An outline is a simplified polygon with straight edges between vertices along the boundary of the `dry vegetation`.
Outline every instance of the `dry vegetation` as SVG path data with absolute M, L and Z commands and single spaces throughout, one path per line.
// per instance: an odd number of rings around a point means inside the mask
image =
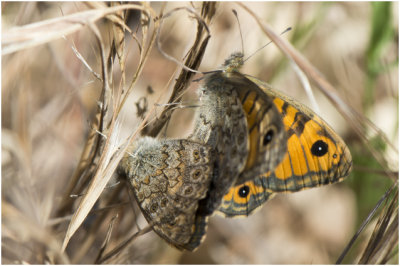
M 280 37 L 294 45 L 304 58 L 292 54 L 314 85 L 319 112 L 347 142 L 354 158 L 354 172 L 344 183 L 292 194 L 280 195 L 266 203 L 260 211 L 245 219 L 211 218 L 206 240 L 195 253 L 177 251 L 151 232 L 123 183 L 119 183 L 113 172 L 127 144 L 141 134 L 163 137 L 185 137 L 190 133 L 193 114 L 198 100 L 196 90 L 200 83 L 190 81 L 201 76 L 181 70 L 181 66 L 162 55 L 157 47 L 157 37 L 163 51 L 188 66 L 203 71 L 215 70 L 230 53 L 242 49 L 239 30 L 231 9 L 237 9 L 243 34 L 245 54 L 250 54 L 268 41 L 268 33 L 258 26 L 255 17 L 236 4 L 219 2 L 217 6 L 183 2 L 118 5 L 109 6 L 105 3 L 51 2 L 2 2 L 2 263 L 9 263 L 168 263 L 322 264 L 335 262 L 355 234 L 359 237 L 351 244 L 343 263 L 398 263 L 398 12 L 397 3 L 376 4 L 368 3 L 245 3 L 252 11 L 278 33 L 290 26 L 294 29 Z M 309 105 L 309 101 L 289 61 L 273 43 L 250 58 L 241 71 L 269 82 L 276 88 Z M 137 232 L 136 236 L 114 256 L 106 259 L 107 254 Z M 325 77 L 319 80 L 311 77 L 314 70 L 307 66 L 304 57 Z M 355 233 L 365 221 L 366 226 L 359 235 Z M 332 91 L 326 81 L 335 87 Z

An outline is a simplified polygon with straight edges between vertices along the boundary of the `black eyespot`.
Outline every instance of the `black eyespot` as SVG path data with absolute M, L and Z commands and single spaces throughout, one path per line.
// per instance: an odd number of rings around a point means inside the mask
M 202 174 L 202 171 L 198 169 L 194 171 L 192 175 L 193 180 L 194 179 L 198 179 Z
M 250 191 L 250 190 L 249 186 L 245 185 L 241 187 L 238 192 L 239 197 L 246 198 L 248 195 Z
M 311 153 L 316 156 L 320 157 L 325 155 L 328 151 L 328 144 L 321 140 L 317 140 L 312 146 L 311 149 Z
M 333 154 L 333 158 L 336 159 L 337 158 L 337 154 Z
M 271 142 L 274 136 L 274 132 L 271 128 L 265 135 L 263 139 L 263 146 L 265 146 Z
M 200 152 L 198 150 L 194 150 L 193 153 L 193 158 L 195 163 L 198 163 L 200 160 Z
M 151 213 L 155 213 L 157 211 L 158 207 L 157 203 L 153 203 L 150 207 L 150 211 Z

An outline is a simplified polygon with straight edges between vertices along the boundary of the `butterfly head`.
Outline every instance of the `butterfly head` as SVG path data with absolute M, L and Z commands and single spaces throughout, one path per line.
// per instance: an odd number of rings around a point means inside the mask
M 230 73 L 236 71 L 237 71 L 243 66 L 244 62 L 244 56 L 242 52 L 236 52 L 232 54 L 231 54 L 225 61 L 223 65 L 224 71 Z

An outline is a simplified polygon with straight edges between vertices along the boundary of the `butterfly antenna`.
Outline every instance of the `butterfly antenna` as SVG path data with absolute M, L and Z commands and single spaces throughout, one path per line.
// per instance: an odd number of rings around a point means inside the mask
M 242 49 L 241 53 L 244 54 L 244 44 L 243 40 L 242 31 L 239 19 L 238 20 L 238 15 L 236 10 L 234 9 L 232 9 L 232 11 L 237 21 L 239 29 L 241 40 L 241 51 Z
M 244 62 L 245 62 L 249 59 L 255 54 L 260 51 L 260 50 L 264 48 L 271 43 L 273 42 L 271 41 L 268 42 L 268 43 L 259 48 L 245 59 Z M 291 30 L 293 28 L 289 27 L 282 32 L 281 33 L 280 35 L 282 35 Z

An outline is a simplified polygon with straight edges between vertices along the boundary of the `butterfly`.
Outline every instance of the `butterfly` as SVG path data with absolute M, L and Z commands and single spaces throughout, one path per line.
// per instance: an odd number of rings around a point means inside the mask
M 349 175 L 352 168 L 352 159 L 349 149 L 339 135 L 337 135 L 331 127 L 310 109 L 291 98 L 273 89 L 267 84 L 253 77 L 245 76 L 256 84 L 261 93 L 272 99 L 275 106 L 279 111 L 279 116 L 283 122 L 285 128 L 287 149 L 283 159 L 277 167 L 260 173 L 245 169 L 241 175 L 245 176 L 242 180 L 248 180 L 244 183 L 231 187 L 229 192 L 224 196 L 218 212 L 224 216 L 230 217 L 237 216 L 247 216 L 257 209 L 276 192 L 292 192 L 328 184 L 339 182 Z M 243 107 L 247 110 L 246 106 L 253 106 L 259 99 L 247 97 L 242 100 Z M 240 52 L 231 56 L 237 61 L 244 56 Z M 250 127 L 252 122 L 250 112 L 246 111 Z M 252 160 L 251 151 L 246 165 L 251 165 Z M 236 72 L 240 64 L 236 64 L 231 71 Z M 250 137 L 250 146 L 253 145 Z
M 267 171 L 273 170 L 281 161 L 286 151 L 286 133 L 278 110 L 273 103 L 271 98 L 264 94 L 255 83 L 240 73 L 233 71 L 233 65 L 242 63 L 236 61 L 237 57 L 233 56 L 227 59 L 222 70 L 213 71 L 205 75 L 204 85 L 200 89 L 200 107 L 197 111 L 195 119 L 195 129 L 189 138 L 209 145 L 214 149 L 215 153 L 214 169 L 211 183 L 206 197 L 199 202 L 199 206 L 196 213 L 195 232 L 187 248 L 191 250 L 196 248 L 204 238 L 208 219 L 220 206 L 223 197 L 233 185 L 242 183 Z M 253 105 L 244 104 L 247 99 L 253 99 Z

